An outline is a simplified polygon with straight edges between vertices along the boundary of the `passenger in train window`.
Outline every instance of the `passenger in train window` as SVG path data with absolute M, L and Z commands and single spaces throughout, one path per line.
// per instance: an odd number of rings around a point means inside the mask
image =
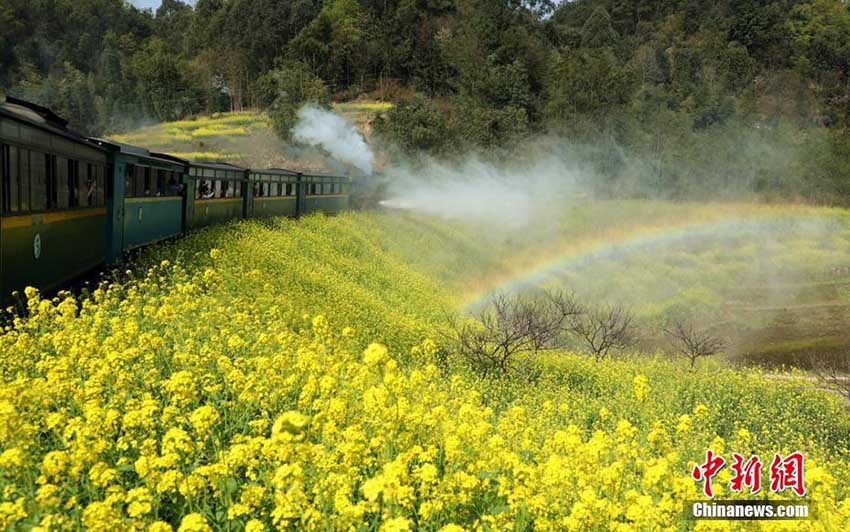
M 145 166 L 143 175 L 144 191 L 144 196 L 148 197 L 151 196 L 151 168 Z
M 96 182 L 93 178 L 90 173 L 86 181 L 86 205 L 90 207 L 95 205 L 96 193 Z
M 176 178 L 172 175 L 173 176 L 169 179 L 167 193 L 172 196 L 176 195 L 180 195 L 182 192 L 182 186 L 178 184 Z

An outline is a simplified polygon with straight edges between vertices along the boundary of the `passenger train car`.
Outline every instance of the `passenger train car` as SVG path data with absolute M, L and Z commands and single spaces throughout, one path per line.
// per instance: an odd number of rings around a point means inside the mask
M 300 215 L 315 212 L 335 213 L 349 208 L 350 180 L 349 176 L 300 173 L 282 169 L 248 169 L 221 162 L 191 162 L 138 147 L 102 139 L 86 138 L 66 128 L 68 123 L 44 107 L 10 97 L 0 103 L 0 304 L 13 302 L 13 293 L 30 285 L 49 292 L 102 265 L 118 262 L 127 251 L 206 226 L 244 218 Z

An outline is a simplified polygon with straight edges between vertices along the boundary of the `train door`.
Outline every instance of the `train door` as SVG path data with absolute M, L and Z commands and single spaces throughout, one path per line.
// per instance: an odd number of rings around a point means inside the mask
M 190 175 L 184 176 L 184 191 L 183 230 L 184 232 L 188 230 L 192 227 L 194 217 L 195 203 L 197 184 L 196 180 Z
M 253 216 L 253 204 L 249 195 L 248 189 L 251 183 L 243 177 L 244 178 L 237 182 L 237 191 L 240 192 L 241 202 L 242 200 L 241 210 L 243 219 L 249 218 Z
M 254 176 L 249 175 L 249 180 L 244 183 L 243 196 L 243 200 L 245 203 L 245 208 L 247 213 L 247 217 L 252 218 L 255 216 L 255 200 L 254 189 L 255 185 Z
M 107 179 L 107 211 L 108 215 L 107 224 L 107 262 L 111 263 L 120 259 L 123 253 L 124 245 L 124 214 L 125 178 L 127 170 L 127 165 L 117 154 L 113 156 L 113 161 L 109 168 L 109 179 Z
M 125 224 L 125 217 L 127 214 L 127 196 L 132 194 L 133 188 L 135 184 L 133 181 L 133 174 L 136 168 L 131 164 L 120 164 L 119 180 L 122 184 L 121 188 L 120 195 L 116 196 L 116 204 L 120 207 L 117 209 L 116 228 L 118 229 L 116 237 L 116 244 L 122 255 L 126 245 Z

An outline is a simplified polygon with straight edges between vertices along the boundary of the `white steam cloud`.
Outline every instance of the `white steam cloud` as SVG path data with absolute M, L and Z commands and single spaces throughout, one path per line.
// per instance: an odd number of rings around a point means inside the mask
M 394 167 L 387 172 L 388 189 L 387 198 L 380 204 L 386 208 L 410 210 L 446 219 L 485 224 L 504 229 L 520 229 L 550 213 L 556 212 L 575 201 L 578 194 L 579 170 L 560 154 L 547 153 L 528 161 L 517 161 L 513 164 L 497 166 L 474 157 L 455 164 L 432 161 L 413 167 Z
M 308 104 L 298 111 L 298 121 L 293 131 L 294 140 L 314 146 L 321 147 L 337 159 L 353 166 L 365 173 L 371 174 L 373 170 L 374 154 L 363 137 L 354 126 L 338 115 Z

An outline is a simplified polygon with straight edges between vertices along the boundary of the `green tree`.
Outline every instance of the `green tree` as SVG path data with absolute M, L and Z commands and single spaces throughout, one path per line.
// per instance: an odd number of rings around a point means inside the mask
M 451 142 L 447 118 L 427 97 L 417 94 L 399 101 L 394 107 L 384 114 L 379 114 L 374 121 L 374 127 L 378 134 L 410 154 L 419 151 L 426 151 L 432 153 L 444 153 Z
M 200 107 L 198 103 L 198 93 L 184 77 L 185 67 L 171 52 L 166 42 L 159 38 L 155 37 L 147 41 L 144 47 L 135 53 L 130 62 L 130 75 L 138 82 L 137 90 L 145 111 L 151 116 L 160 120 L 173 120 L 198 111 Z
M 314 74 L 307 64 L 296 62 L 285 62 L 276 69 L 269 73 L 265 82 L 275 94 L 272 106 L 269 112 L 273 126 L 278 135 L 285 140 L 289 140 L 291 136 L 291 131 L 296 122 L 298 110 L 307 103 L 323 107 L 329 107 L 330 101 L 329 92 L 324 82 Z
M 333 0 L 325 4 L 315 19 L 295 37 L 291 43 L 293 58 L 309 65 L 312 70 L 319 73 L 321 77 L 337 86 L 346 86 L 354 82 L 366 72 L 363 67 L 366 60 L 364 53 L 364 42 L 368 20 L 368 15 L 357 0 Z
M 607 11 L 603 6 L 598 6 L 584 24 L 581 34 L 582 35 L 581 46 L 589 48 L 601 48 L 606 47 L 613 48 L 617 43 L 620 38 L 612 26 L 610 17 Z

